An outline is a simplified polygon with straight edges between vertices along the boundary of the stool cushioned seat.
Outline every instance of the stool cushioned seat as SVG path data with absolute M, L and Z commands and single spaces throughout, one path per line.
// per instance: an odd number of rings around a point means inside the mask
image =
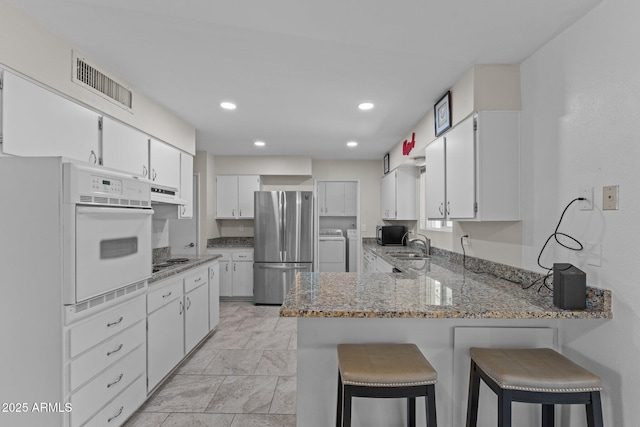
M 394 387 L 435 384 L 437 380 L 437 372 L 414 344 L 395 344 L 391 345 L 379 344 L 341 344 L 337 346 L 340 373 L 344 384 L 374 387 Z
M 541 404 L 542 414 L 541 421 L 542 427 L 555 427 L 555 404 L 585 404 L 587 427 L 603 427 L 603 421 L 600 392 L 601 382 L 599 377 L 551 349 L 545 348 L 510 349 L 471 347 L 470 351 L 471 361 L 466 427 L 477 427 L 479 394 L 481 379 L 498 396 L 498 427 L 512 427 L 512 402 L 520 402 Z
M 416 427 L 416 397 L 425 397 L 425 414 L 428 427 L 437 427 L 435 393 L 435 384 L 437 380 L 437 373 L 415 344 L 339 344 L 337 348 L 338 364 L 338 379 L 336 427 L 351 427 L 352 397 L 383 398 L 407 398 L 407 426 Z
M 570 392 L 597 391 L 601 390 L 601 381 L 599 377 L 551 349 L 546 348 L 518 349 L 470 348 L 470 355 L 477 365 L 502 388 L 515 390 L 549 392 Z

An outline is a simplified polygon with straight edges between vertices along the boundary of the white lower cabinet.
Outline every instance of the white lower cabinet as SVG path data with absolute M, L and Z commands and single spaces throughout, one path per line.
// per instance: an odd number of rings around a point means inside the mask
M 147 392 L 152 392 L 157 385 L 172 371 L 191 350 L 207 336 L 210 330 L 210 310 L 219 313 L 219 303 L 217 299 L 212 300 L 210 296 L 210 269 L 217 265 L 217 260 L 151 285 L 151 289 L 147 296 L 147 375 L 148 379 Z
M 185 294 L 184 298 L 185 316 L 185 354 L 189 353 L 209 332 L 209 284 L 208 280 L 209 272 L 209 268 L 202 268 L 195 272 L 184 278 Z
M 219 277 L 219 293 L 220 297 L 246 299 L 253 297 L 253 249 L 209 249 L 208 253 L 214 255 L 222 255 L 219 259 L 220 268 Z
M 147 364 L 147 374 L 148 378 L 147 391 L 151 391 L 180 361 L 184 356 L 184 328 L 183 315 L 184 311 L 182 278 L 170 278 L 165 286 L 158 284 L 161 288 L 148 293 L 147 341 L 148 345 Z
M 220 270 L 219 261 L 214 261 L 209 268 L 209 329 L 210 331 L 216 328 L 219 323 L 220 319 L 219 299 L 220 293 L 219 287 L 220 283 Z
M 133 386 L 140 381 L 144 384 L 146 369 L 145 301 L 144 294 L 136 298 L 72 323 L 67 331 L 68 343 L 68 382 L 69 402 L 72 406 L 68 424 L 73 427 L 84 425 L 108 425 L 97 421 L 97 416 L 108 408 L 112 401 L 119 400 L 127 393 L 126 402 L 138 402 L 127 407 L 127 416 L 123 407 L 120 420 L 124 421 L 146 399 L 146 389 Z M 118 425 L 121 423 L 112 423 L 110 425 Z

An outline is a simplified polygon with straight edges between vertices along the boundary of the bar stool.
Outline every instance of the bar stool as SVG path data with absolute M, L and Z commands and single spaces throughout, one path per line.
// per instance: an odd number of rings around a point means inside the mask
M 554 404 L 586 404 L 587 427 L 603 427 L 602 413 L 600 396 L 601 382 L 599 377 L 551 349 L 544 348 L 528 349 L 512 349 L 470 348 L 471 366 L 466 427 L 477 427 L 477 421 L 480 378 L 498 395 L 498 427 L 511 427 L 511 402 L 542 403 L 542 427 L 554 427 Z
M 339 344 L 337 348 L 339 369 L 338 376 L 338 391 L 336 427 L 351 427 L 351 397 L 393 398 L 407 398 L 407 418 L 409 427 L 415 427 L 415 397 L 425 396 L 427 427 L 436 427 L 435 386 L 437 379 L 437 373 L 415 344 Z

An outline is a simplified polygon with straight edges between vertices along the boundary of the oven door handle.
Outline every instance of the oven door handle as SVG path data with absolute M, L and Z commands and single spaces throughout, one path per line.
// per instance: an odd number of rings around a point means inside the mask
M 142 208 L 126 208 L 104 207 L 95 207 L 83 206 L 77 208 L 77 214 L 93 215 L 116 214 L 146 215 L 154 215 L 154 209 Z

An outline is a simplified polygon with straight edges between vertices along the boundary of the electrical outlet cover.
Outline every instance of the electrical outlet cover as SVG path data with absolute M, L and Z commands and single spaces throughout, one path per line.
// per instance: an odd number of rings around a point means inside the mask
M 594 190 L 592 186 L 587 188 L 582 188 L 580 191 L 579 197 L 585 198 L 587 200 L 582 200 L 578 202 L 580 210 L 593 210 L 593 203 L 594 197 L 593 199 Z
M 615 185 L 613 186 L 607 186 L 603 187 L 603 210 L 618 210 L 619 202 L 618 197 L 618 193 L 619 185 Z

